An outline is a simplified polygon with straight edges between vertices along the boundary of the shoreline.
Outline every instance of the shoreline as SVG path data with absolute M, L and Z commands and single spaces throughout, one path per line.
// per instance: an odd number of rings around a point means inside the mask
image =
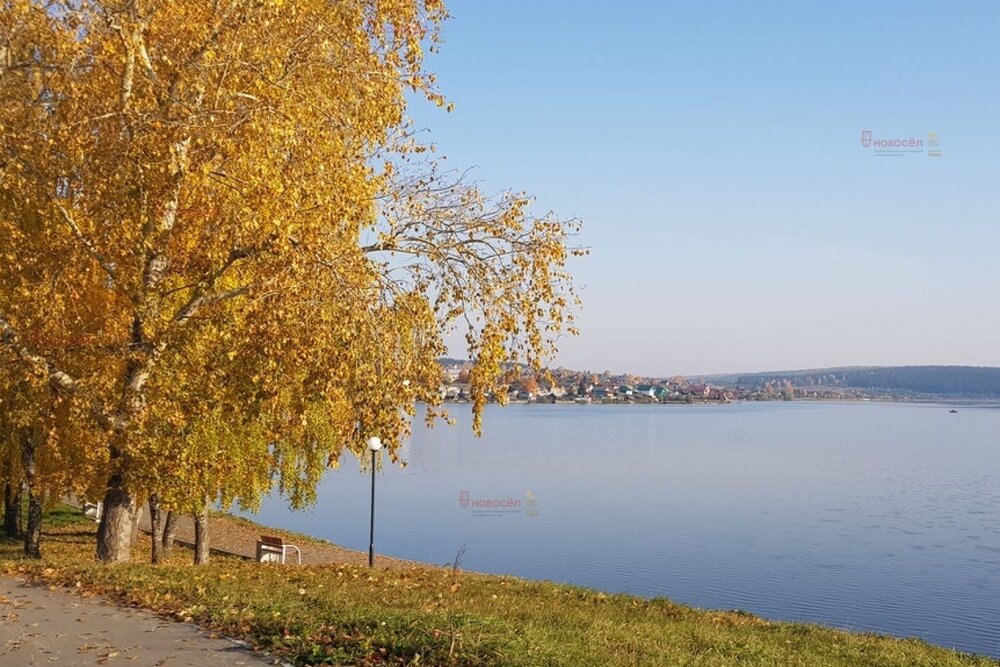
M 949 406 L 964 405 L 978 407 L 992 406 L 1000 407 L 1000 398 L 882 398 L 875 397 L 846 399 L 824 398 L 796 398 L 789 400 L 778 399 L 770 400 L 696 400 L 691 402 L 679 401 L 637 400 L 608 400 L 580 402 L 572 400 L 540 401 L 536 400 L 509 400 L 503 405 L 493 400 L 486 405 L 505 407 L 514 405 L 533 406 L 577 406 L 581 407 L 600 406 L 673 406 L 678 407 L 756 404 L 820 403 L 833 404 L 867 404 L 872 403 L 887 404 L 936 405 Z M 471 401 L 463 400 L 447 400 L 441 405 L 471 405 Z
M 41 561 L 21 558 L 17 541 L 0 540 L 0 572 L 68 588 L 78 594 L 103 596 L 118 604 L 148 608 L 166 617 L 199 624 L 210 631 L 247 641 L 253 648 L 294 664 L 423 664 L 531 666 L 539 664 L 572 665 L 696 664 L 718 666 L 738 663 L 765 667 L 777 664 L 907 667 L 918 663 L 943 667 L 998 667 L 994 658 L 955 651 L 914 638 L 907 639 L 813 624 L 767 620 L 746 612 L 697 609 L 662 598 L 648 599 L 626 594 L 611 594 L 579 586 L 472 572 L 423 563 L 399 568 L 336 563 L 283 566 L 224 556 L 202 566 L 192 566 L 190 549 L 177 548 L 166 563 L 149 565 L 149 540 L 136 541 L 132 562 L 109 566 L 92 561 L 96 524 L 78 513 L 47 525 Z M 215 515 L 215 520 L 233 523 L 253 532 L 285 532 L 243 518 Z M 312 537 L 308 544 L 335 546 Z M 351 549 L 344 553 L 367 556 Z
M 388 561 L 390 569 L 402 567 L 412 569 L 438 570 L 448 573 L 490 578 L 513 579 L 531 583 L 578 588 L 582 588 L 604 596 L 623 596 L 650 601 L 661 599 L 669 599 L 662 596 L 645 596 L 640 594 L 610 591 L 584 586 L 567 581 L 526 578 L 516 574 L 483 572 L 461 568 L 454 570 L 447 564 L 442 565 L 406 559 L 389 555 L 380 555 L 376 552 L 376 569 L 384 568 L 384 563 Z M 738 614 L 745 615 L 769 624 L 802 624 L 811 625 L 838 632 L 843 632 L 855 635 L 873 635 L 899 641 L 922 641 L 938 648 L 966 655 L 979 655 L 965 652 L 955 648 L 932 643 L 916 636 L 906 636 L 890 634 L 876 629 L 860 629 L 846 626 L 798 620 L 767 617 L 740 609 L 721 609 L 696 607 L 685 603 L 675 603 L 703 613 Z M 331 545 L 344 552 L 353 556 L 352 561 L 367 561 L 367 552 L 339 546 L 327 540 L 303 533 L 293 532 L 267 526 L 251 519 L 221 511 L 217 516 L 223 519 L 244 523 L 269 531 L 273 534 L 283 533 L 293 535 L 300 539 L 323 545 Z M 989 659 L 995 659 L 1000 667 L 1000 654 L 996 658 L 985 656 Z M 330 562 L 325 565 L 338 564 Z

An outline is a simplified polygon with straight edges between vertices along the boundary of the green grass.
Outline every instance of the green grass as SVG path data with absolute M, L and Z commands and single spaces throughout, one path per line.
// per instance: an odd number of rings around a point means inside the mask
M 76 587 L 194 621 L 219 632 L 241 638 L 297 664 L 381 665 L 386 664 L 540 666 L 544 665 L 839 666 L 941 667 L 975 665 L 996 667 L 996 661 L 959 654 L 918 641 L 844 632 L 811 625 L 768 622 L 742 612 L 700 611 L 664 600 L 605 594 L 579 587 L 463 573 L 432 567 L 409 570 L 373 570 L 352 566 L 294 567 L 259 564 L 236 559 L 218 559 L 201 568 L 188 565 L 191 553 L 179 549 L 168 565 L 148 566 L 147 539 L 137 544 L 134 563 L 109 566 L 93 562 L 94 525 L 49 523 L 43 540 L 43 561 L 21 560 L 15 543 L 0 543 L 0 570 Z
M 47 528 L 76 525 L 93 525 L 94 521 L 85 515 L 78 509 L 62 503 L 58 504 L 45 512 L 43 520 L 43 530 Z

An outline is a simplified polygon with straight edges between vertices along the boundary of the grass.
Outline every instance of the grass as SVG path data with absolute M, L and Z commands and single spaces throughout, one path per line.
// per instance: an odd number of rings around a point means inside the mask
M 90 525 L 94 522 L 84 515 L 80 510 L 65 504 L 60 503 L 44 513 L 43 524 L 43 529 L 77 525 Z
M 742 612 L 700 611 L 661 599 L 648 600 L 624 595 L 609 595 L 577 587 L 466 573 L 431 567 L 408 570 L 373 570 L 349 565 L 291 567 L 259 564 L 237 559 L 218 559 L 200 568 L 189 565 L 190 553 L 180 548 L 167 565 L 149 566 L 147 539 L 136 545 L 134 564 L 102 565 L 93 562 L 94 524 L 74 511 L 60 507 L 47 524 L 41 561 L 23 560 L 16 541 L 0 541 L 0 570 L 79 589 L 197 623 L 227 635 L 240 638 L 296 664 L 520 666 L 550 665 L 831 666 L 898 666 L 902 667 L 997 666 L 997 661 L 960 654 L 916 640 L 843 632 L 812 625 L 769 622 Z

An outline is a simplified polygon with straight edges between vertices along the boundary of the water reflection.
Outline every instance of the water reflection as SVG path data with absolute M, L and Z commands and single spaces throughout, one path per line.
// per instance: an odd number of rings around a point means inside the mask
M 467 409 L 456 407 L 457 427 L 417 428 L 404 453 L 408 467 L 385 470 L 379 483 L 378 547 L 384 553 L 436 563 L 449 563 L 464 544 L 467 569 L 571 582 L 606 590 L 665 596 L 701 607 L 745 609 L 771 618 L 802 620 L 924 638 L 936 643 L 1000 657 L 1000 446 L 1000 410 L 963 408 L 958 416 L 932 405 L 774 403 L 720 406 L 516 406 L 488 409 L 484 438 L 472 438 Z M 324 480 L 316 509 L 290 514 L 279 499 L 266 502 L 259 519 L 360 549 L 367 548 L 367 483 L 352 460 Z M 486 512 L 470 505 L 472 500 L 519 499 L 518 511 Z M 533 494 L 533 512 L 527 512 L 528 491 Z

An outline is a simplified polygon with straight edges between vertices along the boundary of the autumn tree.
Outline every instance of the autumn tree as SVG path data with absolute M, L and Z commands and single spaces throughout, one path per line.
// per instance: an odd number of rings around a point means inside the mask
M 61 498 L 66 493 L 85 493 L 94 469 L 92 451 L 85 447 L 61 447 L 60 438 L 80 438 L 86 443 L 88 434 L 79 432 L 69 421 L 71 399 L 54 391 L 43 375 L 23 371 L 31 369 L 12 362 L 6 354 L 0 354 L 0 366 L 5 372 L 0 377 L 0 477 L 5 487 L 5 532 L 12 537 L 20 533 L 22 488 L 27 496 L 27 515 L 23 533 L 26 556 L 39 557 L 43 503 Z
M 68 279 L 60 298 L 75 305 L 90 297 L 99 304 L 95 326 L 113 350 L 104 359 L 70 354 L 64 345 L 32 344 L 22 332 L 45 326 L 40 295 L 22 284 L 18 306 L 0 314 L 10 331 L 4 340 L 25 362 L 45 369 L 60 391 L 88 390 L 97 425 L 108 433 L 108 483 L 97 554 L 106 561 L 127 559 L 136 498 L 130 478 L 136 445 L 141 436 L 150 377 L 202 337 L 184 330 L 224 322 L 226 301 L 269 295 L 289 310 L 316 295 L 302 292 L 331 285 L 318 274 L 356 245 L 360 227 L 370 222 L 377 183 L 366 161 L 370 151 L 401 118 L 404 85 L 430 90 L 419 68 L 421 40 L 440 15 L 440 8 L 425 3 L 301 2 L 286 6 L 278 2 L 96 2 L 56 6 L 28 0 L 10 3 L 4 14 L 0 89 L 6 102 L 2 116 L 3 238 L 13 274 L 28 272 L 16 263 L 27 255 L 35 274 L 56 276 L 70 257 L 81 269 Z
M 394 457 L 420 401 L 436 416 L 443 333 L 461 325 L 475 364 L 470 373 L 477 431 L 483 406 L 509 362 L 540 367 L 560 334 L 572 330 L 573 285 L 565 267 L 576 222 L 530 214 L 530 198 L 514 192 L 488 198 L 459 174 L 440 173 L 412 137 L 405 119 L 405 93 L 413 89 L 444 105 L 422 65 L 424 48 L 435 41 L 444 10 L 435 0 L 300 0 L 55 2 L 10 0 L 0 15 L 0 340 L 8 355 L 47 388 L 39 398 L 56 453 L 97 465 L 81 484 L 105 488 L 96 555 L 104 561 L 128 560 L 136 504 L 152 493 L 178 509 L 221 500 L 252 503 L 274 483 L 297 505 L 313 501 L 318 478 L 346 449 L 361 454 L 367 436 L 378 433 Z M 252 436 L 238 441 L 220 437 L 226 428 Z M 73 429 L 87 431 L 84 438 L 65 437 Z
M 3 485 L 4 521 L 4 535 L 11 538 L 21 536 L 23 473 L 19 441 L 19 432 L 23 426 L 19 417 L 15 400 L 17 395 L 15 362 L 4 351 L 0 351 L 0 481 Z
M 576 334 L 573 311 L 578 302 L 566 264 L 568 257 L 584 255 L 588 251 L 572 244 L 581 226 L 578 220 L 563 220 L 550 213 L 538 217 L 531 213 L 532 200 L 524 193 L 507 192 L 487 197 L 463 173 L 438 171 L 436 162 L 398 167 L 388 163 L 384 188 L 379 197 L 379 221 L 376 238 L 361 249 L 381 266 L 382 284 L 388 293 L 416 291 L 429 299 L 438 334 L 457 325 L 464 329 L 469 358 L 475 362 L 470 371 L 474 431 L 480 432 L 482 410 L 492 392 L 503 402 L 509 387 L 507 370 L 524 366 L 539 373 L 556 350 L 555 343 L 563 333 Z
M 24 393 L 19 382 L 13 360 L 5 358 L 9 356 L 0 352 L 0 415 L 0 480 L 4 487 L 4 535 L 10 538 L 21 536 L 22 504 L 22 496 L 24 484 L 24 473 L 22 453 L 22 438 L 30 423 L 31 419 L 25 410 Z
M 795 395 L 795 390 L 790 380 L 786 380 L 783 385 L 781 392 L 783 400 L 788 401 L 793 400 Z

